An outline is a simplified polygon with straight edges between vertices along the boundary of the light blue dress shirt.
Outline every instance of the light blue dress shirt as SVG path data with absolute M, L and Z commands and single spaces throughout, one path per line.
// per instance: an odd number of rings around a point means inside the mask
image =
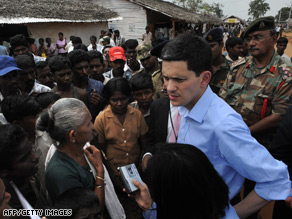
M 264 146 L 260 145 L 251 135 L 249 129 L 242 119 L 241 115 L 234 111 L 226 102 L 211 91 L 209 86 L 190 112 L 184 107 L 179 107 L 179 111 L 181 115 L 181 120 L 178 138 L 178 143 L 191 144 L 203 151 L 215 168 L 225 181 L 229 188 L 229 196 L 230 200 L 239 192 L 243 184 L 245 177 L 256 182 L 255 191 L 261 197 L 267 200 L 284 200 L 291 195 L 291 183 L 286 165 L 282 162 L 274 159 Z M 231 216 L 225 218 L 235 218 Z M 225 213 L 229 215 L 230 211 Z
M 144 213 L 143 211 L 143 217 L 146 219 L 157 219 L 157 214 L 156 207 L 157 207 L 155 202 L 153 202 L 151 209 L 150 209 Z M 227 207 L 226 211 L 226 215 L 220 219 L 239 219 L 234 209 L 230 204 L 229 206 L 229 210 Z M 190 200 L 185 200 L 188 201 Z M 171 209 L 170 210 L 171 212 Z

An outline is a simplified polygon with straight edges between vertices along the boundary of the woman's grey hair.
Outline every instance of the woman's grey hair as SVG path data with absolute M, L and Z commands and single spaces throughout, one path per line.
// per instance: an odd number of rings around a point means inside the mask
M 37 121 L 36 126 L 37 130 L 43 131 L 47 131 L 50 135 L 52 139 L 56 141 L 58 147 L 58 143 L 65 143 L 67 134 L 72 130 L 77 130 L 78 126 L 79 126 L 84 122 L 87 111 L 86 105 L 81 101 L 75 98 L 62 98 L 57 101 L 52 105 L 50 109 L 41 114 Z

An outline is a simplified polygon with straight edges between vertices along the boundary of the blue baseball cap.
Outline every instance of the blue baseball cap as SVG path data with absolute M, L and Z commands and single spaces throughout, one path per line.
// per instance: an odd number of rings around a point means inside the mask
M 18 68 L 15 60 L 13 57 L 5 55 L 1 55 L 0 58 L 0 76 L 3 76 L 12 71 L 16 70 L 20 70 L 22 69 Z

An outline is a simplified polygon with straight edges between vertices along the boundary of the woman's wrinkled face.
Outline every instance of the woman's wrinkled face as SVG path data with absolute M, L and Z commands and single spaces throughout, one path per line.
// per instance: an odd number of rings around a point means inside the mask
M 90 113 L 86 108 L 86 113 L 85 118 L 83 123 L 79 126 L 78 127 L 74 135 L 75 137 L 75 143 L 78 144 L 85 145 L 85 143 L 91 141 L 94 137 L 96 134 L 92 121 L 92 118 Z
M 119 115 L 125 114 L 127 110 L 128 100 L 129 102 L 129 97 L 122 93 L 123 92 L 117 91 L 109 98 L 109 102 L 111 106 L 111 108 L 113 113 Z

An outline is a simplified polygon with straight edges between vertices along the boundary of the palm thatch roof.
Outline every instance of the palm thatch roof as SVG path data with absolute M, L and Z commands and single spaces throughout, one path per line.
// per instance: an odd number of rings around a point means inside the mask
M 128 0 L 145 8 L 159 12 L 174 19 L 188 22 L 193 23 L 205 23 L 218 24 L 216 25 L 223 23 L 223 21 L 219 18 L 215 16 L 208 14 L 199 14 L 192 12 L 189 10 L 181 7 L 170 2 L 166 2 L 161 0 Z
M 26 23 L 49 22 L 97 22 L 115 20 L 119 19 L 117 13 L 115 12 L 97 5 L 91 0 L 26 0 L 0 0 L 0 23 Z

